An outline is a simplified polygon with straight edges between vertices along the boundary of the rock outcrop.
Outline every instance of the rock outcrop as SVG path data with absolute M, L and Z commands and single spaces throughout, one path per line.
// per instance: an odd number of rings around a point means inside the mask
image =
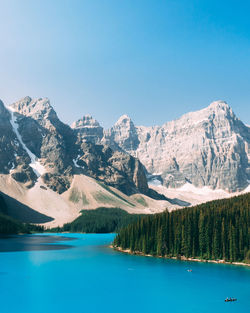
M 115 149 L 119 149 L 118 147 L 131 154 L 134 155 L 136 150 L 137 150 L 140 143 L 137 132 L 137 130 L 134 124 L 129 116 L 123 114 L 111 129 L 105 131 L 105 136 L 103 139 L 104 143 L 105 142 L 110 146 Z
M 103 137 L 103 129 L 97 121 L 93 117 L 89 115 L 86 115 L 72 124 L 71 127 L 77 135 L 78 136 L 78 140 L 82 140 L 94 143 L 96 144 L 100 142 Z
M 109 147 L 105 145 L 95 145 L 90 142 L 82 142 L 81 147 L 83 154 L 80 159 L 87 168 L 87 173 L 92 177 L 104 182 L 109 185 L 113 186 L 128 195 L 135 193 L 138 191 L 147 195 L 148 191 L 148 186 L 146 177 L 144 169 L 142 165 L 139 160 L 134 158 L 128 154 L 118 151 L 114 151 Z

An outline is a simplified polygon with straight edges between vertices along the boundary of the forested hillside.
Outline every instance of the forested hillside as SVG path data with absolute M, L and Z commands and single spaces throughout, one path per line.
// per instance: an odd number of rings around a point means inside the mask
M 149 254 L 157 256 L 197 258 L 215 260 L 222 259 L 226 261 L 242 261 L 250 263 L 249 237 L 250 220 L 249 222 L 250 210 L 250 193 L 233 198 L 213 201 L 193 207 L 171 212 L 166 212 L 140 218 L 137 222 L 131 224 L 120 230 L 114 241 L 114 246 L 124 249 L 129 249 L 133 252 L 140 252 L 144 254 Z
M 130 214 L 125 211 L 118 208 L 99 208 L 95 210 L 83 210 L 81 215 L 75 220 L 71 223 L 68 223 L 61 227 L 54 228 L 52 231 L 60 232 L 63 231 L 75 232 L 94 233 L 106 233 L 117 232 L 121 228 L 128 225 L 128 224 L 138 220 L 138 218 L 144 215 Z

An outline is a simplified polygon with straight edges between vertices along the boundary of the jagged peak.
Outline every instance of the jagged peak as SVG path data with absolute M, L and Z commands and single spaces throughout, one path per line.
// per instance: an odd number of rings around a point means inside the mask
M 57 118 L 57 117 L 56 113 L 51 105 L 49 100 L 47 97 L 43 98 L 32 98 L 28 96 L 27 96 L 14 103 L 9 106 L 9 109 L 20 114 L 37 119 L 42 118 Z
M 101 127 L 98 121 L 90 115 L 88 114 L 86 115 L 83 116 L 83 117 L 72 123 L 71 128 L 76 129 L 78 129 L 86 127 Z
M 212 101 L 214 102 L 210 103 L 209 108 L 222 109 L 230 109 L 230 107 L 226 101 L 222 100 L 215 100 L 217 101 Z
M 213 114 L 224 116 L 228 118 L 229 117 L 235 119 L 236 117 L 232 109 L 226 101 L 220 100 L 216 100 L 218 101 L 214 101 L 206 108 L 202 110 L 205 112 L 213 112 Z
M 19 111 L 20 110 L 24 110 L 25 108 L 29 108 L 29 109 L 33 108 L 44 107 L 51 107 L 49 99 L 47 97 L 41 98 L 32 98 L 28 96 L 27 96 L 10 105 L 13 108 Z
M 218 100 L 214 101 L 208 106 L 200 110 L 186 113 L 179 118 L 175 120 L 165 123 L 164 126 L 180 123 L 185 126 L 187 124 L 185 123 L 192 124 L 197 124 L 210 120 L 215 116 L 217 116 L 224 119 L 225 118 L 229 118 L 235 119 L 236 117 L 231 108 L 226 101 L 221 100 Z
M 123 115 L 119 118 L 115 124 L 115 125 L 126 124 L 133 124 L 133 123 L 130 117 L 126 114 Z

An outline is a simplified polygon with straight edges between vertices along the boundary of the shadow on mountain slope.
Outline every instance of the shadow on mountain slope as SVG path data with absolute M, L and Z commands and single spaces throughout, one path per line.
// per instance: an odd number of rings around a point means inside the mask
M 186 201 L 181 200 L 177 198 L 173 198 L 173 199 L 168 198 L 168 200 L 171 204 L 175 204 L 177 205 L 186 207 L 191 205 L 191 203 Z
M 40 213 L 32 209 L 26 205 L 9 196 L 2 192 L 0 192 L 0 196 L 4 201 L 6 205 L 5 213 L 13 218 L 25 223 L 46 223 L 51 221 L 54 220 L 53 218 Z

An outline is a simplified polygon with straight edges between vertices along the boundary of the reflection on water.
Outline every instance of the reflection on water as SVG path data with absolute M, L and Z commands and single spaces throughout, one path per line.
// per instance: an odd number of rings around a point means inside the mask
M 74 238 L 72 238 L 61 236 L 56 236 L 50 235 L 52 236 L 36 235 L 10 235 L 6 236 L 0 235 L 0 252 L 9 252 L 26 251 L 30 251 L 53 250 L 60 250 L 72 248 L 72 246 L 67 244 L 59 244 L 62 242 L 74 240 Z

